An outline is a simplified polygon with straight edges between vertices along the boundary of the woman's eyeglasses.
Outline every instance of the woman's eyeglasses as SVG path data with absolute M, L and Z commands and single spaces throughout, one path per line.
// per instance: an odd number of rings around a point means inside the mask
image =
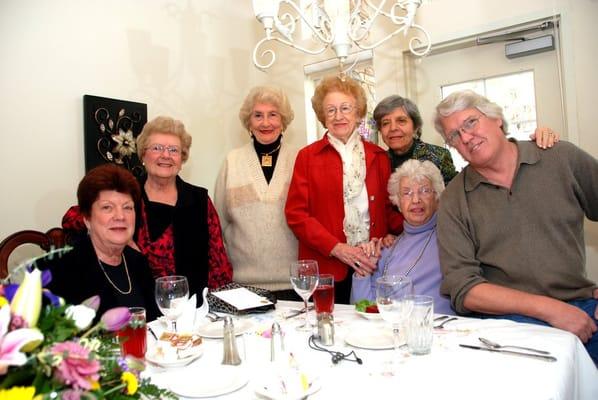
M 420 198 L 428 198 L 432 196 L 435 192 L 433 188 L 429 187 L 421 187 L 416 190 L 411 189 L 403 191 L 400 192 L 400 196 L 405 199 L 411 199 L 416 192 Z
M 167 146 L 160 144 L 154 144 L 147 147 L 146 150 L 149 150 L 151 153 L 156 154 L 161 154 L 166 150 L 170 156 L 175 156 L 179 155 L 181 151 L 179 147 L 171 145 L 172 146 Z
M 342 103 L 339 108 L 331 106 L 325 109 L 325 113 L 328 118 L 334 118 L 338 111 L 339 112 L 344 115 L 350 114 L 354 109 L 353 105 L 346 103 Z

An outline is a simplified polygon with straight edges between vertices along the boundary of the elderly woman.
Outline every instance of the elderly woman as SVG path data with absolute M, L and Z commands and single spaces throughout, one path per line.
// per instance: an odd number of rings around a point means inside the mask
M 382 276 L 396 274 L 408 276 L 413 280 L 416 293 L 434 297 L 434 312 L 445 314 L 454 314 L 450 306 L 450 298 L 440 295 L 439 289 L 442 277 L 440 269 L 436 230 L 436 215 L 440 195 L 444 189 L 443 177 L 437 167 L 430 161 L 407 160 L 391 176 L 388 183 L 388 190 L 391 202 L 397 206 L 404 216 L 403 231 L 389 248 L 380 251 L 382 240 L 375 239 L 361 246 L 366 254 L 372 254 L 372 261 L 377 262 L 377 269 L 372 273 L 354 272 L 352 279 L 352 302 L 365 298 L 375 300 L 376 279 Z
M 409 159 L 426 160 L 433 162 L 440 170 L 446 185 L 457 173 L 449 151 L 442 147 L 426 143 L 421 140 L 423 121 L 417 106 L 410 100 L 397 95 L 392 95 L 380 101 L 374 110 L 373 117 L 384 142 L 388 147 L 388 152 L 393 171 Z M 543 148 L 550 147 L 558 140 L 558 134 L 553 133 L 549 128 L 537 128 L 531 138 L 536 140 L 538 146 Z
M 366 112 L 366 98 L 363 88 L 353 79 L 332 76 L 323 79 L 318 85 L 312 98 L 312 106 L 319 120 L 328 129 L 324 137 L 298 152 L 285 210 L 288 224 L 299 240 L 299 259 L 314 259 L 319 262 L 320 273 L 332 273 L 335 278 L 335 302 L 348 304 L 350 297 L 351 277 L 350 270 L 356 270 L 359 274 L 372 273 L 375 266 L 358 246 L 371 238 L 385 235 L 390 230 L 401 231 L 402 218 L 399 213 L 394 212 L 386 194 L 386 186 L 390 171 L 390 166 L 384 150 L 373 144 L 363 141 L 356 129 Z
M 39 269 L 50 269 L 52 273 L 52 280 L 48 288 L 71 304 L 77 304 L 94 295 L 99 295 L 101 300 L 98 315 L 110 308 L 120 306 L 136 306 L 145 307 L 148 319 L 155 319 L 159 314 L 154 298 L 154 281 L 144 256 L 132 248 L 127 246 L 133 236 L 135 229 L 136 206 L 140 201 L 140 187 L 134 176 L 125 169 L 112 164 L 106 164 L 93 169 L 81 180 L 77 191 L 78 203 L 88 235 L 76 244 L 73 249 L 60 258 L 55 258 L 38 263 Z
M 300 300 L 292 288 L 289 279 L 289 264 L 297 259 L 297 241 L 284 219 L 284 209 L 296 152 L 284 142 L 282 134 L 294 118 L 294 114 L 286 95 L 278 88 L 259 86 L 250 90 L 239 111 L 239 119 L 251 138 L 251 142 L 230 152 L 223 164 L 216 182 L 215 203 L 221 219 L 226 247 L 233 266 L 235 282 L 255 286 L 273 291 L 279 300 Z
M 232 281 L 232 269 L 224 247 L 218 215 L 209 197 L 206 189 L 192 185 L 182 180 L 178 175 L 188 158 L 192 138 L 181 121 L 165 116 L 159 116 L 146 123 L 137 140 L 137 153 L 145 168 L 148 175 L 141 181 L 142 197 L 138 211 L 135 242 L 140 250 L 147 258 L 154 277 L 169 275 L 183 275 L 187 277 L 191 292 L 198 294 L 198 302 L 202 299 L 201 292 L 204 287 L 216 288 Z M 77 216 L 76 210 L 71 209 L 63 219 L 63 228 L 76 228 Z

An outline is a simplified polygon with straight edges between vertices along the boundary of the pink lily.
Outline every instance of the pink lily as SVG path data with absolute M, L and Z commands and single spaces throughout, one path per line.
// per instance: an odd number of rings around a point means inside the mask
M 43 336 L 39 330 L 35 329 L 26 328 L 8 331 L 10 323 L 10 307 L 4 306 L 0 308 L 0 375 L 4 375 L 7 371 L 9 366 L 20 366 L 26 363 L 27 357 L 21 350 L 24 346 L 33 342 L 41 343 Z

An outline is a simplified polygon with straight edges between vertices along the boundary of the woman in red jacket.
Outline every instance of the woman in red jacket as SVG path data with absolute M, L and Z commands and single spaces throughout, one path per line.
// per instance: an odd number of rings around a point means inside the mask
M 366 98 L 363 88 L 353 79 L 333 76 L 323 79 L 316 88 L 312 101 L 312 106 L 319 120 L 328 129 L 323 138 L 304 148 L 298 153 L 286 203 L 285 212 L 288 224 L 299 240 L 299 259 L 317 259 L 321 273 L 332 273 L 335 278 L 335 303 L 348 303 L 350 298 L 352 268 L 359 274 L 370 274 L 376 267 L 358 246 L 374 237 L 381 237 L 390 231 L 395 233 L 401 230 L 402 216 L 392 209 L 388 196 L 386 186 L 391 171 L 388 157 L 383 149 L 362 139 L 356 129 L 366 113 Z

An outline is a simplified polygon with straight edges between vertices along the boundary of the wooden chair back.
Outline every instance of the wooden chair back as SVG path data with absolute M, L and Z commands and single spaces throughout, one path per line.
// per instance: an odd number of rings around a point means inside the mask
M 33 230 L 25 230 L 14 233 L 5 238 L 0 244 L 0 279 L 5 279 L 8 275 L 8 260 L 11 253 L 18 247 L 25 244 L 35 244 L 45 251 L 49 251 L 52 247 L 57 248 L 65 246 L 66 240 L 64 231 L 60 228 L 52 228 L 46 232 L 42 232 Z

